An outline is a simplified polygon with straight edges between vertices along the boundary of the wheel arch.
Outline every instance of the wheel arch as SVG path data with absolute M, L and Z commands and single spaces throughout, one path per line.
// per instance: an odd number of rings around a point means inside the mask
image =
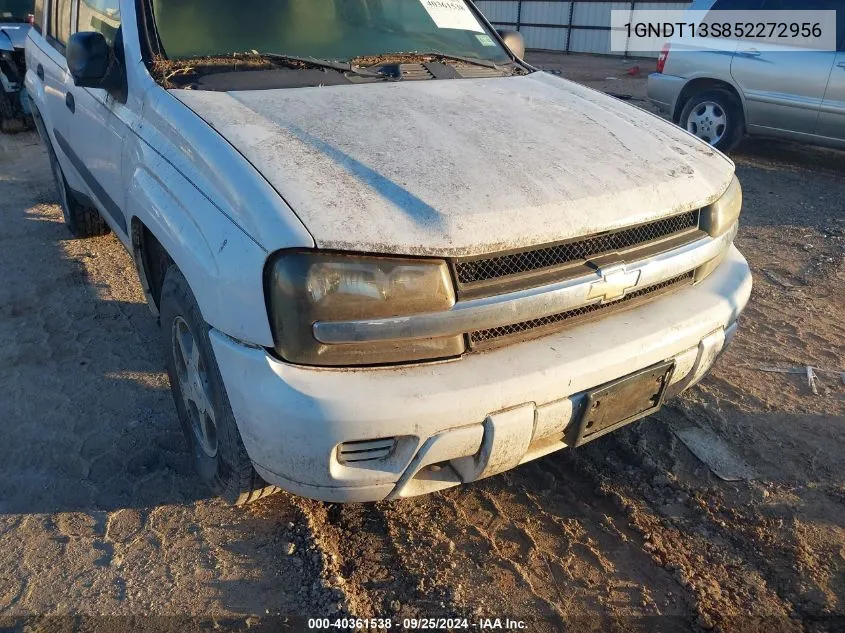
M 742 94 L 732 83 L 721 79 L 716 79 L 708 77 L 699 77 L 691 80 L 684 85 L 676 100 L 672 114 L 672 121 L 676 124 L 680 124 L 680 118 L 684 108 L 688 102 L 694 95 L 708 90 L 723 89 L 730 93 L 736 98 L 737 102 L 740 106 L 743 121 L 746 119 L 745 104 Z
M 267 253 L 206 198 L 188 183 L 183 176 L 159 160 L 155 166 L 155 171 L 139 166 L 132 173 L 127 191 L 127 215 L 130 221 L 131 250 L 136 269 L 149 307 L 156 316 L 160 315 L 161 290 L 167 268 L 172 264 L 177 266 L 190 286 L 206 322 L 230 337 L 255 345 L 272 346 L 273 341 L 264 299 L 263 274 Z
M 153 314 L 158 317 L 160 313 L 161 302 L 161 292 L 167 267 L 173 263 L 173 259 L 149 228 L 137 217 L 133 217 L 131 221 L 130 235 L 132 247 L 132 254 L 141 284 L 148 306 Z
M 29 99 L 30 109 L 38 136 L 45 145 L 49 142 L 51 142 L 39 107 L 32 96 L 28 94 L 26 98 Z

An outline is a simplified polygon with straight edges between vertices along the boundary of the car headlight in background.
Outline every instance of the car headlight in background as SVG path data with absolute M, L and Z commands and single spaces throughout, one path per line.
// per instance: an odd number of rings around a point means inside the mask
M 277 352 L 285 361 L 300 364 L 326 366 L 372 365 L 424 360 L 458 356 L 464 352 L 464 336 L 355 344 L 323 344 L 314 337 L 313 324 L 318 321 L 339 321 L 389 317 L 447 310 L 455 304 L 455 294 L 448 267 L 445 261 L 356 256 L 298 251 L 282 253 L 269 263 L 267 279 L 267 304 Z
M 713 237 L 720 237 L 734 228 L 739 219 L 743 201 L 742 188 L 735 175 L 725 193 L 714 203 L 702 210 L 700 225 L 701 229 L 705 231 Z M 707 277 L 720 266 L 728 252 L 727 247 L 720 255 L 697 269 L 695 275 L 695 281 L 699 282 Z

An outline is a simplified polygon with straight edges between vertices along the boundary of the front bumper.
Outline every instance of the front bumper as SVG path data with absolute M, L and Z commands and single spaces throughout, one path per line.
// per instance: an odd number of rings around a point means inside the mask
M 660 73 L 651 73 L 648 78 L 647 87 L 647 97 L 658 109 L 662 113 L 672 116 L 679 96 L 686 82 L 686 78 Z
M 676 360 L 670 393 L 677 393 L 702 378 L 724 347 L 751 292 L 751 275 L 746 261 L 733 246 L 720 267 L 701 283 L 627 311 L 619 312 L 537 339 L 451 361 L 408 366 L 355 369 L 308 368 L 279 362 L 262 349 L 247 347 L 213 330 L 211 340 L 243 442 L 259 473 L 269 482 L 300 495 L 336 502 L 372 501 L 421 494 L 489 476 L 566 446 L 565 428 L 573 421 L 585 391 L 665 360 Z M 345 463 L 338 454 L 341 443 L 377 440 L 395 438 L 390 454 L 380 459 Z

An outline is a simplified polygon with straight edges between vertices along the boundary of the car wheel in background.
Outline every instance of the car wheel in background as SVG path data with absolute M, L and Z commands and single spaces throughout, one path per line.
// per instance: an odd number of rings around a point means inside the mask
M 204 321 L 190 287 L 177 266 L 171 265 L 167 270 L 161 293 L 160 314 L 166 365 L 180 422 L 199 476 L 212 491 L 234 505 L 242 505 L 273 493 L 278 489 L 266 483 L 255 471 L 245 449 L 233 415 L 208 335 L 209 327 Z
M 82 204 L 74 197 L 66 181 L 52 146 L 47 140 L 46 144 L 51 167 L 54 177 L 65 224 L 75 237 L 83 238 L 109 234 L 110 229 L 97 210 Z
M 744 134 L 744 121 L 741 105 L 733 94 L 726 90 L 717 89 L 701 92 L 691 97 L 687 102 L 681 113 L 679 125 L 691 133 L 723 152 L 729 152 L 738 145 Z

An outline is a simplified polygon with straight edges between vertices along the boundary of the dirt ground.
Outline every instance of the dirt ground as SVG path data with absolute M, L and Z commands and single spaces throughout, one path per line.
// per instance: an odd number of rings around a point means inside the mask
M 845 154 L 759 141 L 748 142 L 734 155 L 747 200 L 738 245 L 750 261 L 757 284 L 733 345 L 706 380 L 656 415 L 578 450 L 557 453 L 494 478 L 422 498 L 372 505 L 335 506 L 279 494 L 238 510 L 210 497 L 194 478 L 164 374 L 157 325 L 147 309 L 129 258 L 114 237 L 72 241 L 62 223 L 45 154 L 32 134 L 0 137 L 0 600 L 0 630 L 301 630 L 304 617 L 344 614 L 392 618 L 450 616 L 522 619 L 528 630 L 845 631 L 845 379 L 835 372 L 819 372 L 818 396 L 811 392 L 805 375 L 765 372 L 760 367 L 845 369 Z M 556 61 L 566 75 L 614 92 L 642 96 L 645 78 L 624 76 L 622 61 L 574 57 Z M 705 437 L 742 467 L 744 478 L 723 482 L 678 439 L 689 431 Z
M 627 58 L 581 54 L 567 55 L 553 52 L 531 51 L 526 56 L 527 61 L 536 67 L 549 72 L 614 95 L 637 106 L 656 112 L 648 100 L 646 94 L 647 75 L 656 70 L 656 59 Z

